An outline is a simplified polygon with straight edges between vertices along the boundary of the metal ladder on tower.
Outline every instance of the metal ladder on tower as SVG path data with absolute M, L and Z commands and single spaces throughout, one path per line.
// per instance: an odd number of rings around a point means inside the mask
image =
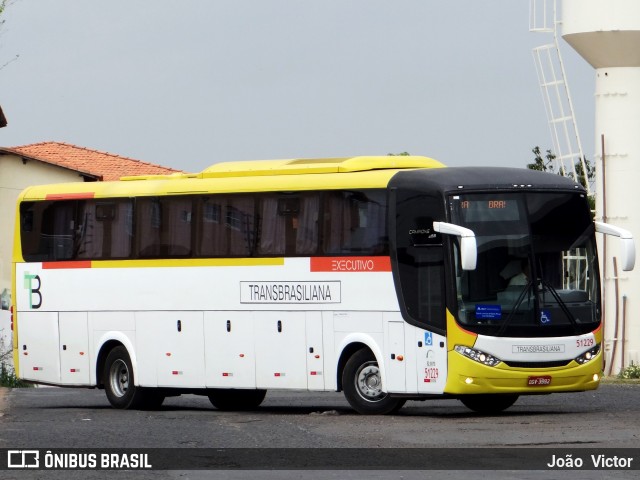
M 579 182 L 581 173 L 588 194 L 591 195 L 592 186 L 588 177 L 587 167 L 581 144 L 565 70 L 560 50 L 558 33 L 557 0 L 530 0 L 529 30 L 536 33 L 551 34 L 553 38 L 552 42 L 532 49 L 540 86 L 551 133 L 552 141 L 556 156 L 554 160 L 556 169 L 561 175 L 570 177 Z M 576 171 L 576 164 L 581 166 L 582 172 Z

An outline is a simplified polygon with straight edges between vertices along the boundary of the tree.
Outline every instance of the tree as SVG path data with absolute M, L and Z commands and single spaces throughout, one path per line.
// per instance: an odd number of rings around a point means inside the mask
M 579 183 L 586 189 L 588 181 L 591 185 L 595 180 L 595 167 L 586 157 L 582 157 L 586 168 L 586 176 L 581 160 L 576 160 L 574 167 L 575 171 L 566 172 L 566 176 Z M 547 150 L 543 158 L 540 147 L 536 146 L 532 150 L 535 156 L 534 161 L 526 165 L 528 169 L 553 173 L 555 172 L 553 162 L 557 156 L 551 150 Z M 595 198 L 593 193 L 587 198 L 592 211 L 595 211 Z M 560 171 L 557 174 L 562 175 Z
M 554 173 L 554 168 L 553 161 L 557 156 L 550 151 L 552 150 L 547 150 L 544 159 L 541 153 L 540 147 L 536 146 L 532 150 L 535 156 L 533 163 L 527 164 L 527 168 L 532 170 L 549 172 Z
M 575 165 L 575 175 L 578 177 L 577 181 L 572 171 L 567 175 L 579 183 L 586 188 L 587 184 L 587 181 L 592 182 L 595 180 L 595 165 L 592 165 L 588 159 L 584 156 L 584 164 L 586 168 L 586 176 L 583 167 L 582 162 L 577 161 Z
M 586 188 L 587 182 L 591 182 L 595 180 L 595 166 L 585 157 L 583 157 L 584 164 L 586 168 L 586 173 L 581 161 L 577 160 L 574 166 L 575 174 L 573 170 L 565 172 L 566 176 L 572 179 Z M 540 147 L 536 146 L 532 150 L 535 156 L 534 161 L 531 163 L 527 164 L 527 168 L 533 170 L 555 173 L 553 161 L 556 159 L 556 155 L 550 150 L 546 150 L 546 154 L 543 158 Z M 563 175 L 561 171 L 556 172 L 561 175 Z

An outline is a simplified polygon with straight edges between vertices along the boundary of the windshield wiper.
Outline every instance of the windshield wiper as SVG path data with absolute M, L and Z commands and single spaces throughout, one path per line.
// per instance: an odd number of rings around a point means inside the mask
M 532 281 L 528 280 L 522 291 L 513 306 L 512 310 L 507 317 L 498 330 L 495 336 L 501 336 L 509 325 L 513 318 L 515 313 L 517 312 L 524 299 L 525 295 L 529 292 L 532 287 Z
M 560 297 L 558 293 L 552 285 L 546 281 L 542 280 L 542 287 L 548 289 L 556 301 L 571 323 L 575 327 L 577 327 L 577 322 L 575 318 L 571 312 L 568 308 L 566 304 Z M 544 289 L 542 293 L 544 294 Z

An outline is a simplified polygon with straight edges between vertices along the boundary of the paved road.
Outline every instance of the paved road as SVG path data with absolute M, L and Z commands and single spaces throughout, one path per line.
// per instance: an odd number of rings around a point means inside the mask
M 124 411 L 111 409 L 102 391 L 94 390 L 49 388 L 0 390 L 0 448 L 265 448 L 301 448 L 367 447 L 371 448 L 468 447 L 626 448 L 640 448 L 640 385 L 605 384 L 596 392 L 524 397 L 502 415 L 482 416 L 472 413 L 455 400 L 409 402 L 398 414 L 391 416 L 360 416 L 351 411 L 340 393 L 317 394 L 282 392 L 270 392 L 259 411 L 241 413 L 216 411 L 206 398 L 189 395 L 168 399 L 159 411 Z M 263 472 L 258 476 L 248 471 L 173 472 L 137 472 L 133 478 L 287 478 L 434 478 L 433 473 L 415 472 Z M 577 478 L 635 478 L 628 472 L 597 472 L 561 472 L 581 474 Z M 82 476 L 73 477 L 64 472 L 47 472 L 49 478 L 106 478 L 104 472 L 74 472 Z M 503 472 L 495 478 L 539 478 L 525 472 Z M 458 478 L 453 472 L 438 472 L 438 478 Z M 110 476 L 132 477 L 124 472 L 110 472 Z M 32 477 L 18 475 L 14 478 L 39 478 L 34 472 Z

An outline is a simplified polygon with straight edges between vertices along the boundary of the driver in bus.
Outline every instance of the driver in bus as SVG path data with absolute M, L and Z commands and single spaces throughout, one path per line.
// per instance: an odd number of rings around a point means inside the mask
M 519 260 L 511 260 L 503 269 L 500 273 L 501 277 L 508 281 L 507 287 L 523 286 L 528 284 L 530 275 L 529 264 L 527 259 L 523 259 Z

